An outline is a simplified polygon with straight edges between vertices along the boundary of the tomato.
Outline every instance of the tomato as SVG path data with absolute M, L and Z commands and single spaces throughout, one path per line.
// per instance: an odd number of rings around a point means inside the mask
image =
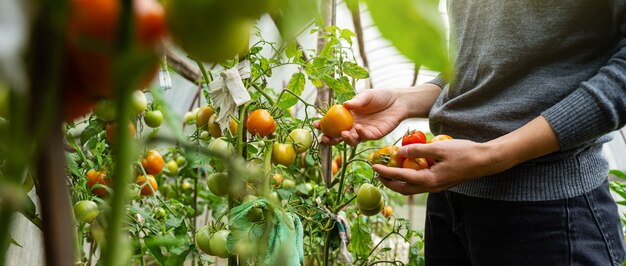
M 432 143 L 438 141 L 448 140 L 452 140 L 453 138 L 451 136 L 443 134 L 442 134 L 434 137 L 429 140 L 428 143 Z
M 74 86 L 87 93 L 88 97 L 111 97 L 113 93 L 113 60 L 117 41 L 119 16 L 121 9 L 120 2 L 115 0 L 72 0 L 67 32 L 67 64 L 65 72 L 69 74 L 64 79 L 65 87 Z M 164 15 L 162 7 L 154 0 L 134 0 L 133 4 L 135 33 L 139 48 L 135 54 L 144 58 L 146 63 L 128 69 L 124 73 L 124 78 L 139 81 L 141 87 L 147 85 L 158 69 L 158 55 L 157 48 L 160 44 L 161 37 L 165 35 Z
M 417 170 L 427 169 L 429 166 L 429 164 L 425 158 L 417 158 L 413 159 L 409 158 L 406 158 L 403 163 L 402 166 L 402 168 L 407 168 Z
M 235 154 L 235 147 L 229 142 L 224 138 L 216 138 L 211 141 L 208 146 L 207 149 L 213 152 L 220 153 L 226 155 L 230 155 Z
M 247 219 L 252 222 L 256 222 L 262 220 L 264 217 L 263 211 L 262 209 L 257 207 L 253 207 L 246 215 Z M 253 195 L 247 195 L 243 198 L 242 203 L 246 203 L 257 199 L 257 197 Z
M 187 159 L 183 156 L 181 155 L 177 155 L 176 157 L 176 161 L 178 165 L 179 166 L 183 166 L 187 163 Z
M 174 160 L 169 160 L 165 165 L 168 170 L 168 174 L 171 176 L 177 175 L 179 167 L 177 162 Z
M 342 167 L 343 159 L 341 155 L 337 155 L 334 160 L 336 163 L 338 167 Z
M 156 207 L 153 212 L 154 218 L 158 220 L 164 219 L 166 216 L 166 210 L 161 207 Z
M 210 118 L 207 124 L 210 135 L 214 138 L 218 138 L 222 137 L 222 131 L 218 123 L 217 122 L 217 114 L 213 114 Z
M 184 180 L 181 185 L 181 189 L 184 193 L 188 193 L 192 192 L 193 186 L 188 180 Z
M 77 202 L 74 206 L 74 214 L 77 220 L 82 223 L 92 223 L 96 219 L 99 214 L 99 210 L 98 206 L 95 202 L 88 200 L 83 200 Z
M 328 136 L 333 138 L 337 138 L 341 137 L 341 132 L 345 131 L 349 131 L 353 127 L 354 123 L 354 119 L 350 111 L 342 105 L 333 105 L 323 117 L 320 122 L 320 128 L 323 133 Z
M 238 130 L 238 123 L 231 119 L 229 122 L 229 131 L 230 131 L 232 135 L 236 135 Z
M 274 143 L 272 153 L 272 161 L 276 164 L 281 164 L 288 167 L 289 166 L 295 162 L 296 156 L 295 150 L 292 144 L 276 143 Z
M 420 131 L 416 130 L 411 130 L 413 131 L 407 131 L 405 135 L 403 136 L 402 141 L 402 146 L 408 145 L 411 144 L 425 144 L 426 142 L 426 137 L 424 133 Z
M 227 14 L 221 9 L 215 1 L 193 0 L 169 0 L 164 3 L 166 12 L 165 16 L 173 41 L 193 58 L 207 62 L 220 62 L 232 58 L 238 54 L 247 51 L 249 36 L 252 30 L 253 21 L 249 19 L 245 19 Z
M 264 137 L 270 135 L 274 132 L 276 128 L 276 124 L 273 118 L 267 110 L 263 109 L 259 109 L 252 112 L 247 119 L 246 126 L 249 132 L 254 136 Z
M 339 169 L 339 166 L 338 166 L 336 161 L 334 159 L 332 162 L 331 160 L 331 164 L 332 174 L 333 176 L 336 175 Z
M 364 208 L 359 207 L 359 211 L 364 215 L 367 216 L 374 216 L 380 213 L 383 209 L 385 205 L 384 199 L 382 198 L 381 198 L 378 204 L 375 208 L 369 210 Z
M 197 120 L 196 119 L 193 113 L 193 112 L 186 112 L 184 116 L 184 120 L 185 124 L 189 124 L 188 125 L 193 123 Z
M 94 194 L 100 196 L 105 196 L 109 194 L 108 190 L 105 188 L 101 187 L 92 189 L 92 187 L 96 185 L 97 184 L 105 186 L 110 187 L 111 181 L 107 176 L 107 175 L 106 171 L 102 170 L 103 171 L 98 171 L 94 169 L 90 169 L 87 173 L 86 175 L 87 179 L 87 186 L 90 191 Z
M 276 204 L 280 204 L 280 198 L 277 192 L 273 191 L 275 192 L 270 193 L 267 197 L 267 199 L 271 202 L 275 203 Z
M 230 235 L 230 231 L 226 230 L 219 230 L 212 235 L 210 239 L 210 250 L 217 256 L 221 258 L 227 258 L 232 254 L 228 251 L 227 244 L 228 236 Z
M 283 186 L 282 184 L 283 189 L 295 189 L 296 185 L 295 181 L 290 179 L 285 179 L 283 182 Z
M 207 184 L 209 189 L 214 195 L 219 196 L 227 196 L 230 190 L 230 181 L 227 174 L 225 173 L 220 172 L 218 173 L 214 173 L 208 176 L 207 180 Z
M 148 111 L 145 113 L 144 120 L 145 123 L 148 127 L 155 128 L 159 127 L 162 124 L 163 116 L 162 112 L 159 110 L 151 110 L 153 111 Z
M 387 218 L 391 216 L 392 214 L 393 216 L 393 208 L 390 206 L 386 206 L 382 209 L 381 214 L 382 212 L 383 216 Z
M 429 140 L 428 143 L 431 143 L 439 141 L 451 140 L 453 139 L 451 136 L 443 134 L 442 134 L 434 137 Z M 436 164 L 436 161 L 430 158 L 426 158 L 430 166 Z
M 385 165 L 389 167 L 401 167 L 403 164 L 405 158 L 399 155 L 398 152 L 399 147 L 397 146 L 390 145 L 384 147 L 373 153 L 372 157 L 370 160 L 370 164 L 381 164 Z
M 278 0 L 220 0 L 219 3 L 222 8 L 233 15 L 255 19 L 259 17 L 264 13 L 272 11 L 276 8 Z
M 313 139 L 310 131 L 306 129 L 302 129 L 298 128 L 299 129 L 295 129 L 290 132 L 287 138 L 287 143 L 293 143 L 294 148 L 297 154 L 298 153 L 302 153 L 306 151 L 311 147 Z
M 175 197 L 176 195 L 176 194 L 172 186 L 168 183 L 163 183 L 160 189 L 158 190 L 160 191 L 162 196 L 166 198 Z
M 209 132 L 207 131 L 202 131 L 199 136 L 199 138 L 205 140 L 209 140 L 211 137 Z
M 115 120 L 116 116 L 116 106 L 114 102 L 109 100 L 103 100 L 99 102 L 98 103 L 94 110 L 94 115 L 95 115 L 100 119 L 106 122 L 110 122 Z
M 196 246 L 203 252 L 209 255 L 214 256 L 214 254 L 211 250 L 210 243 L 211 233 L 210 235 L 208 224 L 207 226 L 200 227 L 196 233 Z
M 202 128 L 206 126 L 210 118 L 215 112 L 214 113 L 214 108 L 211 106 L 202 106 L 197 112 L 195 116 L 195 118 L 196 124 L 198 128 Z
M 277 188 L 281 186 L 283 180 L 283 176 L 280 174 L 275 174 L 274 173 L 272 182 L 274 186 L 275 187 Z
M 147 99 L 143 91 L 140 90 L 136 90 L 132 92 L 131 97 L 131 102 L 132 110 L 134 114 L 138 114 L 142 113 L 147 110 L 148 103 Z
M 360 187 L 357 193 L 357 206 L 362 209 L 371 210 L 377 208 L 382 199 L 383 199 L 381 191 L 376 187 L 368 183 L 363 183 Z
M 141 163 L 146 173 L 154 175 L 160 174 L 164 166 L 164 160 L 162 156 L 158 151 L 154 150 L 149 150 L 146 155 L 142 160 Z
M 105 132 L 105 136 L 107 141 L 111 144 L 115 144 L 116 142 L 116 136 L 118 129 L 118 124 L 115 122 L 111 123 L 106 124 Z M 134 138 L 136 131 L 135 125 L 131 122 L 129 122 L 128 129 L 129 134 L 131 138 Z
M 146 196 L 154 195 L 153 194 L 154 192 L 158 190 L 158 185 L 153 175 L 148 174 L 147 177 L 147 183 L 146 180 L 146 176 L 140 175 L 136 177 L 135 182 L 136 183 L 141 187 L 141 195 Z M 146 184 L 149 183 L 149 185 Z

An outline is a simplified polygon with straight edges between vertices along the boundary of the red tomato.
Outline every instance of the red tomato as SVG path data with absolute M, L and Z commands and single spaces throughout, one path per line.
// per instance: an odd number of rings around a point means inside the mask
M 67 55 L 68 67 L 67 72 L 72 74 L 65 78 L 66 88 L 70 83 L 87 92 L 90 96 L 99 97 L 111 97 L 113 93 L 113 61 L 116 42 L 119 34 L 117 33 L 119 16 L 121 9 L 120 2 L 116 0 L 71 0 L 71 10 L 68 25 Z M 164 13 L 160 4 L 153 0 L 134 0 L 134 20 L 136 41 L 139 45 L 138 53 L 151 58 L 148 63 L 142 66 L 132 68 L 129 73 L 125 73 L 128 78 L 137 78 L 141 87 L 146 86 L 158 71 L 158 57 L 157 48 L 160 44 L 161 37 L 165 35 Z
M 425 158 L 417 158 L 413 159 L 409 158 L 406 158 L 403 163 L 402 166 L 402 168 L 407 168 L 417 170 L 427 169 L 429 166 L 429 164 Z
M 341 132 L 351 130 L 354 124 L 354 119 L 350 111 L 342 105 L 335 105 L 328 110 L 328 111 L 320 121 L 320 128 L 323 133 L 328 136 L 333 138 L 337 138 L 341 137 Z
M 276 127 L 276 123 L 275 123 L 274 119 L 267 110 L 263 109 L 259 109 L 252 112 L 249 116 L 246 123 L 247 128 L 250 133 L 254 136 L 258 136 L 263 137 L 271 135 L 275 131 Z
M 416 130 L 411 130 L 413 131 L 407 131 L 407 133 L 403 136 L 402 141 L 402 146 L 408 145 L 411 144 L 425 144 L 426 142 L 426 137 L 424 133 L 420 131 Z

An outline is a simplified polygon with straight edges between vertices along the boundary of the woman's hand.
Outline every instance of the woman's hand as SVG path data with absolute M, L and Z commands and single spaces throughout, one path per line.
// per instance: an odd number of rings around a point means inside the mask
M 466 140 L 450 140 L 434 142 L 429 144 L 414 144 L 401 147 L 398 151 L 399 155 L 411 158 L 431 158 L 437 162 L 428 169 L 418 170 L 388 167 L 381 165 L 372 165 L 373 170 L 379 173 L 381 182 L 390 189 L 406 195 L 428 192 L 438 192 L 465 181 L 501 172 L 521 163 L 559 150 L 559 142 L 551 127 L 545 118 L 540 116 L 518 129 L 497 139 L 484 143 L 478 143 Z
M 424 84 L 413 88 L 403 89 L 375 89 L 367 90 L 357 95 L 352 99 L 344 103 L 344 107 L 352 112 L 355 122 L 355 126 L 349 131 L 344 131 L 341 138 L 332 139 L 324 135 L 321 141 L 327 144 L 335 144 L 344 140 L 351 145 L 356 145 L 362 140 L 375 140 L 383 137 L 392 131 L 405 119 L 411 117 L 426 117 L 441 90 L 438 86 L 431 84 Z M 319 129 L 319 121 L 315 121 L 314 126 Z

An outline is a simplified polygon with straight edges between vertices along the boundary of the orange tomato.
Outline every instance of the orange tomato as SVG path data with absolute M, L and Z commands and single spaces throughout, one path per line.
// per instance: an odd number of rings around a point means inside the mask
M 142 159 L 141 163 L 146 172 L 146 173 L 154 175 L 160 174 L 164 166 L 164 160 L 162 156 L 158 151 L 154 150 L 149 150 L 146 156 Z
M 146 196 L 152 195 L 154 192 L 158 190 L 158 185 L 153 175 L 148 174 L 147 177 L 147 182 L 146 181 L 146 176 L 140 175 L 136 177 L 135 181 L 141 188 L 141 195 Z M 149 186 L 145 184 L 149 183 Z
M 381 214 L 382 212 L 383 216 L 387 218 L 391 216 L 392 214 L 393 216 L 393 208 L 390 206 L 386 206 L 382 209 Z
M 198 128 L 201 128 L 206 126 L 210 118 L 214 113 L 214 111 L 213 107 L 209 106 L 204 106 L 199 109 L 196 114 L 196 124 Z
M 275 131 L 276 127 L 276 123 L 275 123 L 274 119 L 268 111 L 264 109 L 259 109 L 252 112 L 249 116 L 246 122 L 247 130 L 254 136 L 258 136 L 263 137 L 271 135 Z
M 438 141 L 448 140 L 452 140 L 453 138 L 451 136 L 443 134 L 439 135 L 438 135 L 430 139 L 427 143 L 432 143 Z
M 94 194 L 98 196 L 107 196 L 109 193 L 107 189 L 101 187 L 92 189 L 92 187 L 96 185 L 96 184 L 103 185 L 109 187 L 111 183 L 109 178 L 106 178 L 107 174 L 106 171 L 98 171 L 94 169 L 90 169 L 86 174 L 87 180 L 87 186 L 90 191 Z
M 427 162 L 426 158 L 417 158 L 413 159 L 409 158 L 406 158 L 402 164 L 402 168 L 407 168 L 417 170 L 427 169 L 429 167 L 429 163 Z
M 337 174 L 339 167 L 336 161 L 334 159 L 332 162 L 331 160 L 332 174 L 333 176 Z
M 283 180 L 283 176 L 280 174 L 274 174 L 273 177 L 273 182 L 272 182 L 274 186 L 275 187 L 277 188 L 281 186 Z
M 333 138 L 337 138 L 341 137 L 341 132 L 350 130 L 354 124 L 354 119 L 350 111 L 342 105 L 333 105 L 323 117 L 320 121 L 320 128 L 323 133 L 328 136 Z
M 397 146 L 390 145 L 382 148 L 372 154 L 370 161 L 371 164 L 381 164 L 385 165 L 389 167 L 400 167 L 403 165 L 405 158 L 399 155 L 398 156 L 398 151 L 399 147 Z

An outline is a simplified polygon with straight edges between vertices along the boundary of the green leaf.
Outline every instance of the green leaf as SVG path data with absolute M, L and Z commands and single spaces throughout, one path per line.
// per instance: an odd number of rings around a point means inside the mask
M 610 170 L 609 173 L 610 174 L 615 176 L 621 179 L 626 180 L 626 174 L 623 172 L 619 170 L 617 170 L 613 169 L 615 170 Z
M 446 33 L 443 21 L 438 11 L 438 0 L 397 0 L 393 1 L 365 0 L 368 6 L 372 19 L 384 38 L 388 39 L 397 49 L 399 52 L 417 64 L 426 66 L 432 70 L 440 71 L 450 75 L 451 67 L 448 59 L 447 50 Z
M 303 73 L 298 72 L 293 74 L 290 81 L 287 86 L 286 89 L 290 91 L 299 96 L 300 96 L 305 86 L 306 79 Z M 283 95 L 279 104 L 279 108 L 285 109 L 290 107 L 296 104 L 298 100 L 295 96 L 289 93 L 285 92 Z
M 280 1 L 279 11 L 282 16 L 278 19 L 275 20 L 278 28 L 283 38 L 287 40 L 291 40 L 295 39 L 297 33 L 301 31 L 319 15 L 318 1 L 314 0 L 288 0 L 284 1 Z
M 77 161 L 79 159 L 77 155 L 69 154 L 71 153 L 66 153 L 66 165 L 69 172 L 73 175 L 79 177 L 81 176 L 81 172 L 79 169 L 79 167 Z
M 16 245 L 17 246 L 21 248 L 22 248 L 24 247 L 20 245 L 15 239 L 11 238 L 10 244 Z
M 342 29 L 341 32 L 341 37 L 345 40 L 351 45 L 353 44 L 352 39 L 352 37 L 356 36 L 353 32 L 347 29 Z
M 345 74 L 352 77 L 356 79 L 364 79 L 369 77 L 369 74 L 367 70 L 357 64 L 350 62 L 344 62 L 342 65 L 343 70 Z
M 92 122 L 83 130 L 80 136 L 80 142 L 83 146 L 90 140 L 96 136 L 101 132 L 104 131 L 104 126 L 102 123 L 98 123 Z
M 26 195 L 23 208 L 21 208 L 19 212 L 41 230 L 42 228 L 42 221 L 37 213 L 36 207 L 34 203 L 30 197 Z
M 372 245 L 371 233 L 370 229 L 366 223 L 362 219 L 358 218 L 355 223 L 353 223 L 350 229 L 351 234 L 352 238 L 351 239 L 348 247 L 350 251 L 354 253 L 359 257 L 365 257 L 369 254 L 370 250 L 370 246 Z

